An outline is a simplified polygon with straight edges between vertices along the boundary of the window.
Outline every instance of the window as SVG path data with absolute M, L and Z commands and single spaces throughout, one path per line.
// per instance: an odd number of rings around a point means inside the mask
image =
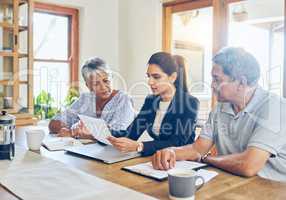
M 169 51 L 173 54 L 180 55 L 184 57 L 186 61 L 186 67 L 188 82 L 188 87 L 191 94 L 200 99 L 200 108 L 198 116 L 198 119 L 203 121 L 207 119 L 211 106 L 211 77 L 210 75 L 212 66 L 213 38 L 213 7 L 211 1 L 207 0 L 203 1 L 198 1 L 182 3 L 180 2 L 168 5 L 168 3 L 164 10 L 165 20 L 164 26 L 165 28 L 163 37 L 165 41 L 163 45 L 165 50 Z
M 229 31 L 228 44 L 232 46 L 237 46 L 242 47 L 251 52 L 257 59 L 261 67 L 262 76 L 259 83 L 267 90 L 278 95 L 282 96 L 283 92 L 283 73 L 284 51 L 284 0 L 248 0 L 246 1 L 242 1 L 229 4 Z
M 201 108 L 199 112 L 199 119 L 206 119 L 210 110 L 211 92 L 210 88 L 211 80 L 210 71 L 211 73 L 212 63 L 211 61 L 212 57 L 212 39 L 213 32 L 212 28 L 213 14 L 213 7 L 207 7 L 203 8 L 180 12 L 174 13 L 172 15 L 172 28 L 171 51 L 172 54 L 180 55 L 184 57 L 186 61 L 187 72 L 188 82 L 189 89 L 191 94 L 199 98 L 201 102 Z M 201 25 L 203 24 L 209 24 L 209 26 Z
M 262 68 L 262 76 L 260 83 L 265 89 L 282 96 L 286 97 L 286 76 L 285 63 L 286 59 L 284 57 L 286 44 L 284 39 L 285 33 L 285 0 L 199 0 L 195 1 L 181 0 L 175 0 L 163 2 L 163 50 L 184 56 L 189 62 L 189 80 L 190 92 L 199 98 L 201 102 L 199 118 L 206 119 L 208 113 L 216 101 L 211 95 L 210 88 L 210 79 L 211 59 L 216 52 L 221 48 L 225 46 L 240 46 L 253 53 L 258 60 Z
M 34 45 L 34 97 L 37 97 L 43 90 L 51 94 L 51 96 L 55 101 L 54 106 L 60 107 L 67 94 L 68 90 L 71 86 L 77 86 L 78 82 L 78 11 L 75 9 L 67 8 L 51 5 L 39 3 L 35 3 L 34 22 L 34 37 L 33 35 Z

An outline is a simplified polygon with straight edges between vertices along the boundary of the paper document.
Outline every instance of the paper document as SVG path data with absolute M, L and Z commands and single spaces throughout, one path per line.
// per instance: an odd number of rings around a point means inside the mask
M 107 137 L 111 136 L 111 133 L 109 129 L 106 124 L 106 122 L 102 119 L 95 118 L 83 115 L 79 115 L 79 118 L 91 133 L 95 139 L 105 144 L 111 145 L 111 144 L 107 139 Z
M 53 138 L 45 139 L 42 143 L 42 145 L 46 147 L 48 150 L 53 151 L 61 150 L 65 150 L 71 147 L 80 146 L 84 145 L 80 142 L 80 141 L 70 137 L 56 137 L 58 138 Z
M 218 173 L 214 171 L 203 169 L 201 169 L 197 171 L 197 175 L 201 176 L 205 179 L 204 180 L 206 184 L 208 182 L 216 176 L 218 175 Z M 196 181 L 196 185 L 201 184 L 200 180 L 201 182 L 200 178 L 197 183 Z
M 0 160 L 0 183 L 12 193 L 16 196 L 12 199 L 35 200 L 115 200 L 155 200 L 155 198 L 122 186 L 97 177 L 65 164 L 45 157 L 41 155 L 16 146 L 16 156 L 12 161 Z M 4 193 L 4 197 L 1 190 L 0 199 L 2 200 L 7 199 Z M 92 168 L 88 170 L 92 173 Z
M 168 176 L 168 172 L 166 171 L 160 170 L 156 170 L 152 167 L 152 163 L 150 162 L 146 162 L 148 163 L 144 163 L 136 165 L 131 166 L 123 167 L 124 170 L 126 170 L 140 174 L 146 176 L 159 180 L 162 180 L 167 178 Z M 197 162 L 189 161 L 177 161 L 175 167 L 175 168 L 192 169 L 197 169 L 202 168 L 207 166 L 206 164 Z

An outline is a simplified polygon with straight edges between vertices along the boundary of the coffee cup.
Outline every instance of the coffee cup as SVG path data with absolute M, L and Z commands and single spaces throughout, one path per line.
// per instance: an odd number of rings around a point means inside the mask
M 40 150 L 41 145 L 43 140 L 45 136 L 45 131 L 40 129 L 36 129 L 38 130 L 30 130 L 26 131 L 26 137 L 27 145 L 29 149 L 35 151 Z
M 197 175 L 197 172 L 193 170 L 189 169 L 172 169 L 168 171 L 169 194 L 170 199 L 177 200 L 194 200 L 195 198 L 195 192 L 201 188 L 204 184 L 204 178 L 201 176 Z M 201 181 L 198 180 L 200 179 Z

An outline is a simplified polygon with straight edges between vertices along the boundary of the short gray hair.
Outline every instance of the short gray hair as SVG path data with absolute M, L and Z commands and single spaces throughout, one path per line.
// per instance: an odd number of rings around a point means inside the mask
M 223 70 L 224 74 L 228 75 L 229 76 L 235 80 L 239 80 L 240 78 L 244 76 L 247 80 L 247 84 L 251 86 L 256 85 L 260 77 L 260 67 L 258 62 L 254 56 L 242 48 L 228 47 L 226 47 L 222 49 L 213 57 L 213 62 L 216 64 L 221 66 Z
M 107 73 L 108 75 L 109 73 L 109 67 L 103 59 L 96 57 L 94 57 L 87 60 L 82 67 L 81 72 L 83 77 L 85 81 L 87 81 L 91 73 L 93 73 L 99 70 Z

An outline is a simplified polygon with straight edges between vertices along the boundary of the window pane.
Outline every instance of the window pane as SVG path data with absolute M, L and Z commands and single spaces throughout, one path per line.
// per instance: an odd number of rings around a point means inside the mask
M 0 23 L 3 23 L 1 22 L 12 24 L 13 22 L 13 2 L 12 0 L 8 0 L 4 2 L 1 2 L 0 0 Z
M 213 8 L 211 7 L 204 8 L 175 13 L 173 14 L 172 19 L 172 53 L 183 56 L 186 60 L 187 64 L 187 68 L 188 82 L 190 92 L 194 95 L 199 98 L 201 102 L 201 106 L 199 115 L 199 119 L 207 119 L 210 110 L 211 100 L 211 90 L 210 86 L 211 80 L 212 57 L 213 21 Z M 208 26 L 204 25 L 208 23 Z
M 250 0 L 242 2 L 229 4 L 229 17 L 230 21 L 229 30 L 229 46 L 239 46 L 244 48 L 255 56 L 260 64 L 261 68 L 261 75 L 260 84 L 266 89 L 280 95 L 282 94 L 282 81 L 284 53 L 284 46 L 283 48 L 284 40 L 284 0 Z
M 19 59 L 19 77 L 20 81 L 28 81 L 28 58 L 23 58 Z
M 213 12 L 212 7 L 209 7 L 200 9 L 181 12 L 173 14 L 172 47 L 172 53 L 181 55 L 185 57 L 188 63 L 188 73 L 191 86 L 190 88 L 192 93 L 206 93 L 207 89 L 204 85 L 205 82 L 210 83 L 210 72 L 212 64 L 211 62 L 212 52 L 212 36 L 213 32 L 212 30 Z M 209 24 L 209 26 L 202 25 L 204 24 Z
M 34 65 L 34 97 L 37 97 L 40 93 L 43 90 L 50 93 L 53 99 L 54 99 L 53 106 L 60 106 L 67 94 L 69 88 L 70 82 L 70 69 L 69 64 L 65 63 L 57 63 L 39 62 L 35 62 Z
M 49 14 L 36 12 L 34 15 L 34 54 L 35 58 L 47 59 L 68 60 L 68 30 L 69 26 L 68 21 L 68 17 Z
M 0 56 L 0 81 L 3 80 L 13 80 L 13 57 L 4 57 Z
M 19 52 L 22 53 L 27 54 L 28 52 L 28 31 L 21 31 L 23 32 L 19 32 Z
M 13 86 L 7 85 L 0 85 L 0 109 L 5 108 L 3 109 L 7 109 L 12 108 L 13 104 Z
M 19 87 L 19 94 L 18 105 L 20 108 L 19 112 L 27 112 L 28 104 L 28 85 L 26 84 L 20 84 Z
M 0 40 L 1 38 L 0 45 L 0 51 L 11 52 L 13 51 L 13 44 L 14 42 L 13 37 L 14 39 L 13 34 L 13 33 L 12 29 L 11 29 L 0 27 Z

